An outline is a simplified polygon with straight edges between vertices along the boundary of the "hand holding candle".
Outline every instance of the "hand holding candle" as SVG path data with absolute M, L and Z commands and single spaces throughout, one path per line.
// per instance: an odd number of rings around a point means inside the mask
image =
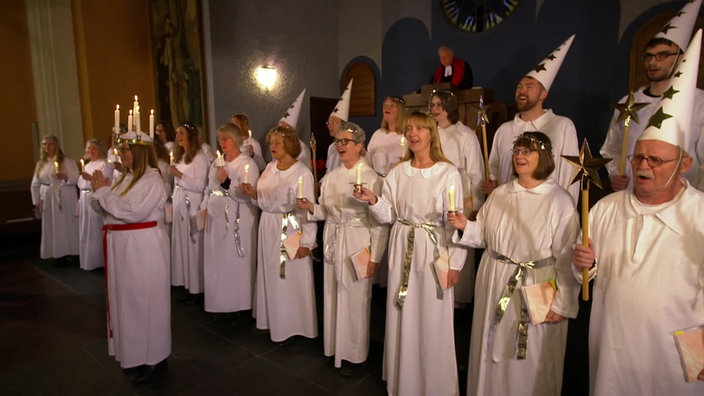
M 302 199 L 303 197 L 303 180 L 302 176 L 298 178 L 297 183 L 297 197 L 298 199 Z
M 456 210 L 456 206 L 455 193 L 456 193 L 455 189 L 456 189 L 455 185 L 451 185 L 448 189 L 448 212 L 455 212 Z

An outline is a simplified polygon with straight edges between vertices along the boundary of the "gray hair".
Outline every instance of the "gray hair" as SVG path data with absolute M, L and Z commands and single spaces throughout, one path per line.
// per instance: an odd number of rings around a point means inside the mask
M 340 132 L 347 132 L 351 133 L 353 137 L 356 142 L 364 144 L 366 139 L 366 135 L 364 130 L 357 124 L 352 122 L 343 122 L 340 129 Z

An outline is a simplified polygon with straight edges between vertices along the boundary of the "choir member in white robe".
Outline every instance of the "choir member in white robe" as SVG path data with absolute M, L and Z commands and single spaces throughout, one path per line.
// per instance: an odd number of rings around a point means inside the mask
M 171 246 L 172 286 L 185 286 L 187 294 L 181 297 L 182 301 L 191 304 L 197 303 L 200 299 L 199 294 L 203 292 L 203 232 L 197 229 L 197 217 L 207 181 L 209 162 L 206 156 L 200 148 L 197 128 L 192 123 L 184 123 L 176 128 L 176 146 L 174 152 L 175 165 L 169 167 L 169 174 L 174 176 L 173 211 Z
M 463 245 L 486 248 L 480 264 L 477 276 L 474 313 L 472 324 L 467 395 L 560 395 L 568 324 L 565 319 L 577 316 L 579 285 L 572 276 L 570 263 L 573 243 L 579 231 L 579 223 L 571 196 L 548 177 L 555 167 L 548 136 L 539 132 L 528 132 L 520 135 L 514 145 L 512 157 L 517 178 L 493 191 L 480 211 L 475 222 L 467 221 L 463 215 L 451 215 L 449 221 L 464 233 L 453 235 L 453 241 Z M 520 291 L 521 287 L 552 280 L 556 281 L 557 291 L 544 323 L 533 325 L 521 312 L 525 304 Z M 522 334 L 520 326 L 527 326 L 527 332 Z M 522 265 L 529 262 L 535 263 L 532 267 Z M 506 289 L 512 283 L 516 289 Z M 505 307 L 499 308 L 500 300 Z
M 40 159 L 35 167 L 31 184 L 31 197 L 37 216 L 41 216 L 41 231 L 40 258 L 44 259 L 55 258 L 62 258 L 66 256 L 74 256 L 79 254 L 79 238 L 77 208 L 78 200 L 76 185 L 79 175 L 79 171 L 75 161 L 65 156 L 60 148 L 57 136 L 49 135 L 42 139 L 40 151 Z
M 498 185 L 507 183 L 514 179 L 512 164 L 511 149 L 516 138 L 524 132 L 529 131 L 541 131 L 551 139 L 556 169 L 550 177 L 560 186 L 567 190 L 571 195 L 576 206 L 579 193 L 579 187 L 578 183 L 572 184 L 574 169 L 562 156 L 579 156 L 579 150 L 576 129 L 572 121 L 568 118 L 557 115 L 550 109 L 543 109 L 543 102 L 547 98 L 548 92 L 539 81 L 531 77 L 523 77 L 518 83 L 515 93 L 516 105 L 519 111 L 513 120 L 506 122 L 500 126 L 495 135 L 489 157 L 489 167 L 492 180 L 484 183 L 483 190 L 487 195 Z
M 464 195 L 464 206 L 465 214 L 473 219 L 484 201 L 484 195 L 481 189 L 481 184 L 484 180 L 484 164 L 481 148 L 475 132 L 459 121 L 459 110 L 456 96 L 451 91 L 436 91 L 430 96 L 429 109 L 434 118 L 438 123 L 438 130 L 444 155 L 457 167 L 462 178 Z M 469 248 L 467 256 L 467 262 L 460 274 L 460 278 L 454 289 L 456 303 L 463 304 L 472 303 L 474 295 L 475 273 L 475 260 L 474 249 Z
M 367 160 L 380 177 L 385 177 L 392 167 L 397 164 L 405 152 L 406 148 L 406 144 L 402 129 L 403 121 L 405 117 L 405 101 L 400 97 L 394 96 L 390 96 L 384 99 L 383 106 L 383 117 L 381 127 L 373 133 L 367 146 Z
M 258 168 L 258 172 L 261 173 L 266 166 L 266 162 L 263 156 L 261 145 L 258 140 L 253 137 L 249 124 L 248 117 L 242 113 L 236 113 L 231 116 L 231 123 L 239 127 L 241 131 L 245 134 L 246 138 L 243 142 L 239 150 L 253 158 Z
M 246 135 L 234 124 L 229 123 L 220 126 L 217 131 L 217 137 L 222 153 L 211 165 L 204 197 L 201 207 L 206 215 L 204 234 L 204 307 L 206 312 L 221 313 L 237 312 L 251 309 L 256 268 L 257 246 L 258 210 L 240 187 L 243 182 L 256 186 L 259 175 L 258 167 L 253 159 L 239 150 Z
M 697 190 L 684 178 L 692 165 L 692 158 L 676 145 L 650 138 L 636 142 L 631 160 L 634 187 L 614 193 L 597 202 L 589 213 L 590 246 L 586 247 L 579 244 L 575 247 L 573 258 L 575 274 L 581 282 L 582 268 L 590 268 L 590 276 L 594 279 L 589 334 L 589 359 L 590 395 L 704 395 L 704 370 L 699 372 L 698 381 L 686 383 L 673 335 L 679 331 L 704 326 L 704 225 L 701 220 L 704 215 L 704 193 Z
M 405 135 L 411 151 L 389 172 L 384 180 L 381 198 L 365 187 L 355 196 L 370 203 L 373 216 L 382 224 L 393 224 L 389 237 L 389 266 L 384 355 L 382 378 L 387 381 L 387 390 L 390 395 L 459 395 L 454 339 L 453 316 L 454 297 L 452 288 L 466 259 L 466 250 L 450 243 L 452 228 L 445 218 L 449 207 L 449 189 L 454 185 L 457 197 L 462 197 L 462 184 L 459 172 L 442 153 L 435 120 L 427 113 L 415 112 L 409 116 Z M 442 290 L 434 271 L 436 260 L 447 270 L 449 288 Z M 462 211 L 462 200 L 457 200 L 455 210 Z
M 92 202 L 93 187 L 91 182 L 93 173 L 99 169 L 108 180 L 113 181 L 113 169 L 112 164 L 106 161 L 106 151 L 101 141 L 97 139 L 90 139 L 86 144 L 84 156 L 84 165 L 77 183 L 80 192 L 79 203 L 79 255 L 80 269 L 91 270 L 104 266 L 104 261 L 102 243 L 102 235 L 103 215 Z
M 388 236 L 388 227 L 379 225 L 376 221 L 370 218 L 367 204 L 354 198 L 351 194 L 358 183 L 366 186 L 379 196 L 382 181 L 361 155 L 364 149 L 365 134 L 361 127 L 353 123 L 344 123 L 335 140 L 336 146 L 342 165 L 325 175 L 321 182 L 321 191 L 318 204 L 305 200 L 298 200 L 297 208 L 307 210 L 309 219 L 325 220 L 324 239 L 324 356 L 334 359 L 334 366 L 341 369 L 343 360 L 347 362 L 341 371 L 342 375 L 351 376 L 356 374 L 367 359 L 369 347 L 370 315 L 372 288 L 372 278 L 378 267 L 385 250 Z M 368 258 L 361 264 L 367 268 L 361 278 L 357 274 L 353 256 L 365 250 Z
M 168 152 L 173 151 L 174 147 L 175 132 L 170 124 L 162 122 L 158 122 L 155 127 L 155 133 L 158 138 L 154 140 L 155 144 L 160 143 Z M 156 156 L 159 156 L 158 152 Z
M 112 188 L 108 187 L 106 178 L 99 169 L 93 173 L 92 184 L 95 189 L 93 197 L 105 212 L 106 254 L 106 286 L 109 354 L 117 360 L 123 368 L 140 367 L 132 383 L 138 384 L 149 381 L 155 374 L 165 371 L 167 358 L 171 352 L 170 279 L 168 238 L 163 224 L 164 206 L 167 196 L 157 164 L 150 137 L 141 131 L 137 140 L 137 133 L 131 132 L 121 136 L 119 148 L 125 170 L 120 179 L 113 182 Z
M 272 160 L 261 175 L 256 187 L 249 185 L 241 186 L 262 211 L 259 223 L 255 313 L 257 329 L 270 329 L 270 339 L 275 342 L 288 343 L 290 338 L 298 335 L 313 339 L 318 335 L 312 263 L 310 251 L 315 245 L 317 227 L 315 222 L 305 222 L 306 215 L 300 216 L 295 207 L 297 197 L 304 198 L 310 201 L 314 200 L 314 181 L 311 171 L 295 158 L 299 155 L 300 145 L 295 130 L 285 126 L 277 126 L 268 133 Z M 295 234 L 300 235 L 300 243 L 290 243 L 291 254 L 282 251 L 282 237 L 284 233 L 289 241 L 297 239 Z
M 339 132 L 342 128 L 342 125 L 347 121 L 341 119 L 337 116 L 331 114 L 328 119 L 326 123 L 327 128 L 329 133 L 333 140 L 333 142 L 328 146 L 326 160 L 326 172 L 331 172 L 339 167 L 340 163 L 340 160 L 334 140 Z

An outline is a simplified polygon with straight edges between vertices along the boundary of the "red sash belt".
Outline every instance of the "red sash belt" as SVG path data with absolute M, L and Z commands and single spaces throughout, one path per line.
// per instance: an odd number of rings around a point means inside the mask
M 157 221 L 151 221 L 149 222 L 122 224 L 106 224 L 102 226 L 103 234 L 103 248 L 104 264 L 105 282 L 106 304 L 106 312 L 109 334 L 109 338 L 113 338 L 113 333 L 110 320 L 110 315 L 108 291 L 108 268 L 107 245 L 107 237 L 108 231 L 121 231 L 136 230 L 150 228 L 157 226 Z

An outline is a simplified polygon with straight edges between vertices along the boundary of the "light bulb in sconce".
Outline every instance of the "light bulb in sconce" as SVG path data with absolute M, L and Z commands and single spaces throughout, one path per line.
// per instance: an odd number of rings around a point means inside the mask
M 256 73 L 256 79 L 259 86 L 263 89 L 267 91 L 273 89 L 276 82 L 277 76 L 277 72 L 276 68 L 269 66 L 263 66 L 257 68 Z

